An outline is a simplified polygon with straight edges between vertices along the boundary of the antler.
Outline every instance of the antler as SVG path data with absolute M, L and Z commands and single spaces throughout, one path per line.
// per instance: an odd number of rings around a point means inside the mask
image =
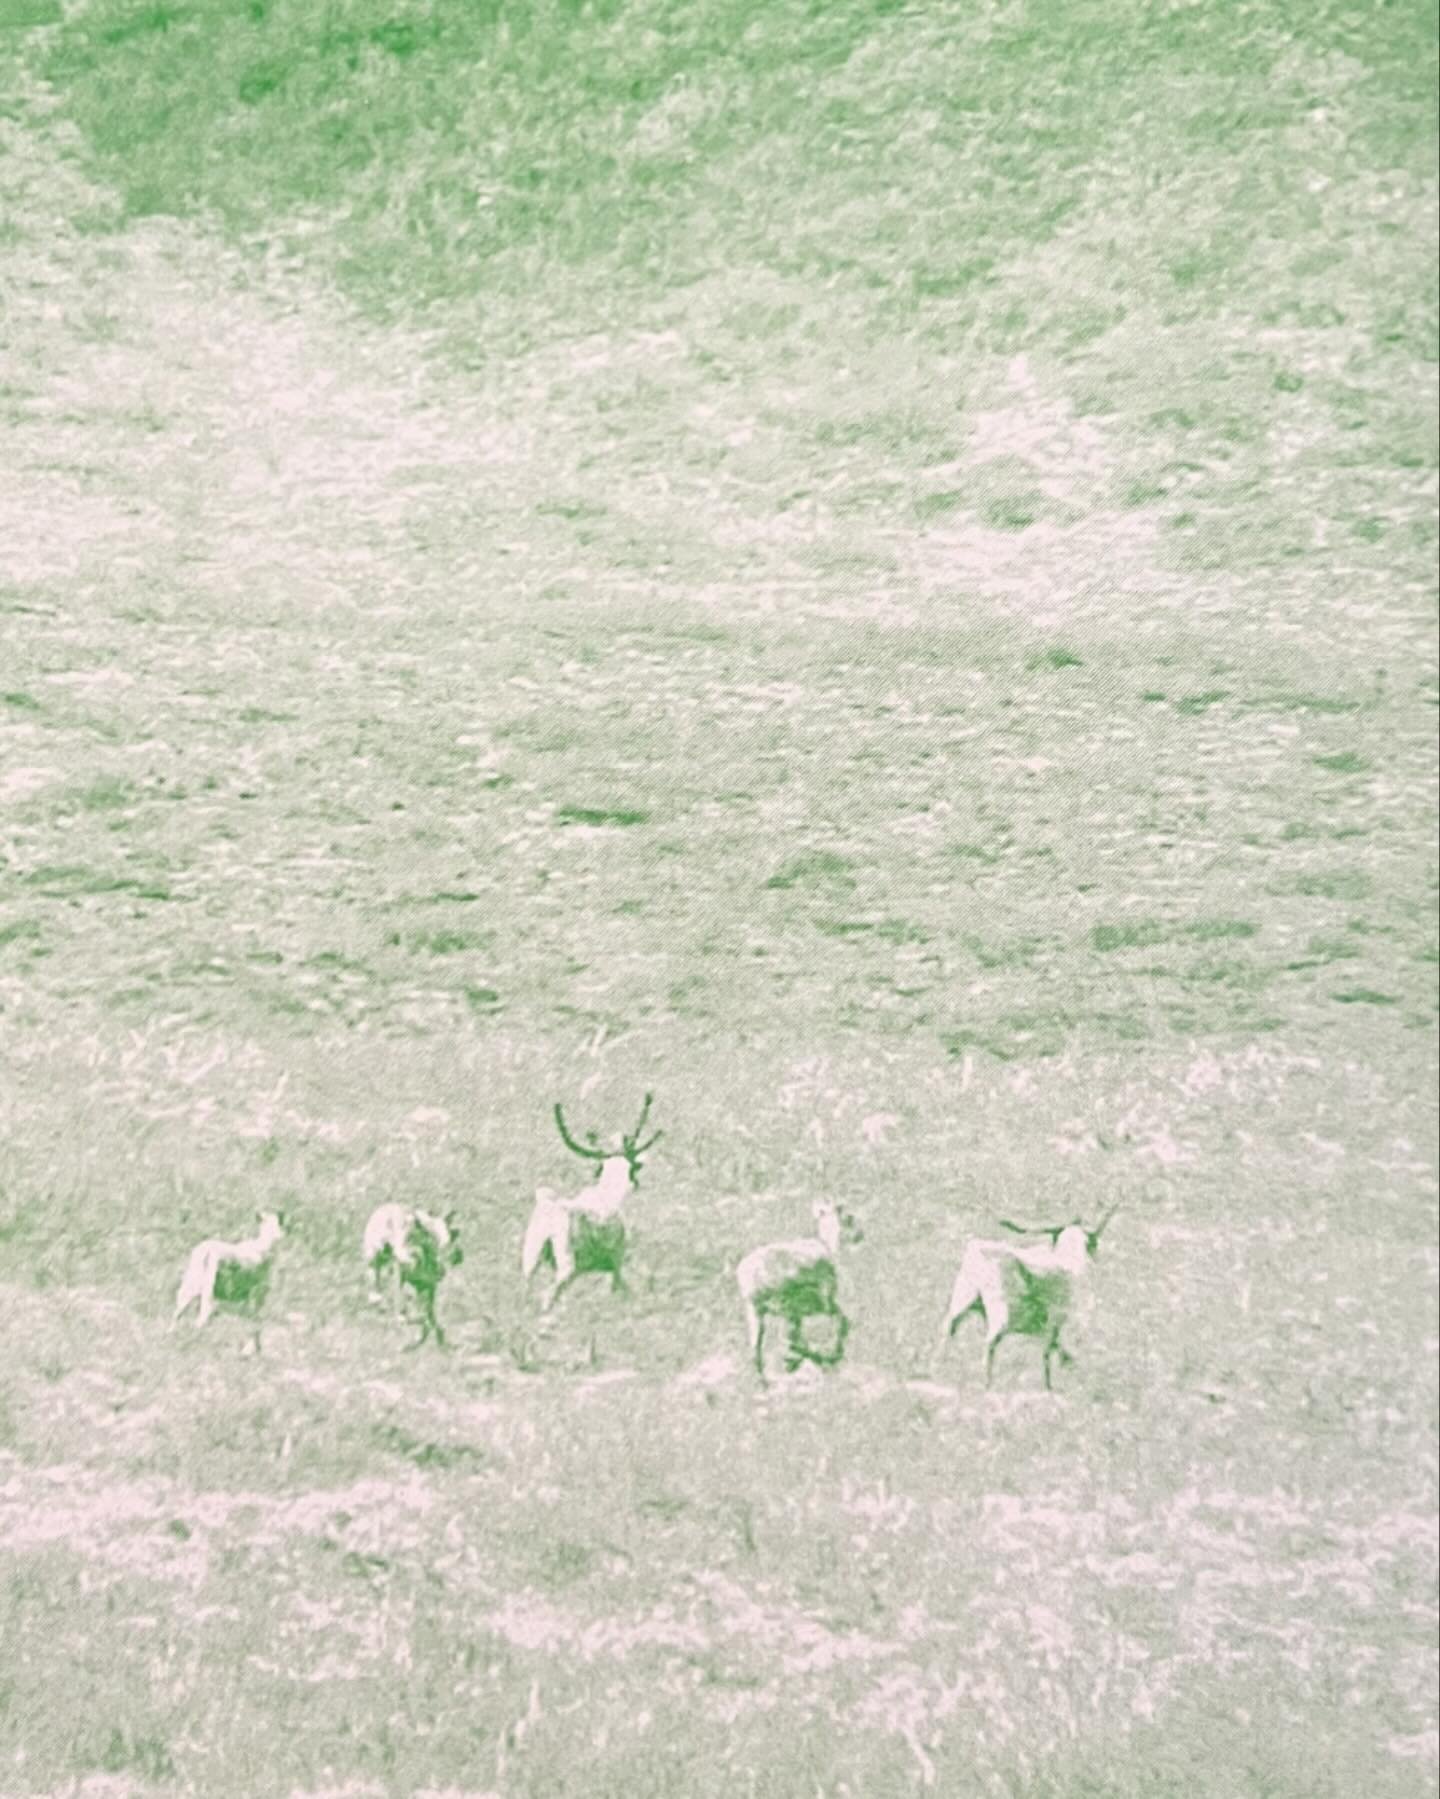
M 1099 1224 L 1091 1231 L 1087 1233 L 1092 1246 L 1097 1243 L 1102 1233 L 1119 1210 L 1121 1203 L 1115 1202 L 1104 1215 Z
M 641 1112 L 638 1120 L 632 1131 L 626 1135 L 626 1141 L 634 1143 L 638 1139 L 647 1121 L 649 1112 L 653 1101 L 653 1093 L 647 1092 L 644 1096 Z
M 577 1142 L 567 1128 L 560 1102 L 555 1102 L 554 1115 L 559 1133 L 565 1146 L 581 1157 L 602 1163 L 606 1158 L 605 1153 L 592 1144 L 588 1145 Z
M 1007 1219 L 998 1220 L 1002 1227 L 1018 1235 L 1033 1235 L 1048 1236 L 1055 1242 L 1066 1227 L 1062 1226 L 1058 1227 L 1022 1227 Z
M 632 1158 L 642 1153 L 653 1145 L 663 1134 L 663 1130 L 658 1130 L 643 1143 L 639 1141 L 640 1134 L 646 1123 L 653 1100 L 653 1094 L 647 1092 L 644 1097 L 641 1113 L 636 1125 L 632 1131 L 624 1137 L 623 1142 L 628 1153 Z

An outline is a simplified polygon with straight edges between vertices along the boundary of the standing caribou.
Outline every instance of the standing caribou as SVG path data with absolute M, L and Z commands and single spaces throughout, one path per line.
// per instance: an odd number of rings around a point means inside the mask
M 943 1351 L 959 1322 L 973 1310 L 981 1310 L 986 1323 L 985 1378 L 990 1385 L 996 1351 L 1006 1335 L 1034 1337 L 1042 1341 L 1044 1388 L 1051 1390 L 1051 1362 L 1057 1358 L 1068 1367 L 1073 1359 L 1060 1343 L 1060 1335 L 1071 1309 L 1075 1282 L 1084 1277 L 1103 1232 L 1119 1207 L 1113 1206 L 1092 1231 L 1076 1219 L 1065 1225 L 1025 1228 L 1002 1218 L 1001 1227 L 1017 1236 L 1044 1239 L 1024 1246 L 997 1240 L 972 1239 L 965 1248 L 939 1338 Z
M 596 1178 L 571 1199 L 563 1199 L 550 1187 L 539 1187 L 522 1246 L 522 1271 L 527 1283 L 543 1261 L 552 1264 L 556 1279 L 541 1305 L 548 1313 L 564 1290 L 582 1273 L 609 1272 L 613 1291 L 624 1290 L 623 1266 L 626 1247 L 626 1227 L 620 1213 L 624 1200 L 638 1184 L 642 1157 L 663 1134 L 660 1130 L 641 1141 L 654 1096 L 647 1092 L 635 1129 L 621 1136 L 614 1151 L 601 1150 L 592 1131 L 586 1143 L 578 1142 L 567 1128 L 560 1103 L 554 1105 L 554 1117 L 563 1144 L 578 1156 L 594 1165 Z
M 285 1234 L 284 1215 L 273 1210 L 258 1214 L 256 1234 L 240 1241 L 210 1238 L 199 1243 L 189 1254 L 179 1285 L 171 1325 L 173 1331 L 191 1304 L 196 1306 L 196 1329 L 203 1327 L 216 1307 L 243 1315 L 250 1321 L 251 1331 L 245 1353 L 260 1351 L 260 1315 L 267 1295 L 277 1247 Z
M 738 1265 L 736 1276 L 745 1309 L 749 1344 L 760 1381 L 765 1384 L 764 1339 L 766 1321 L 771 1315 L 783 1318 L 786 1329 L 785 1372 L 794 1372 L 804 1360 L 827 1366 L 840 1361 L 850 1325 L 838 1302 L 838 1281 L 835 1262 L 842 1240 L 863 1241 L 863 1233 L 848 1212 L 830 1200 L 818 1200 L 814 1205 L 815 1236 L 775 1242 L 750 1251 Z M 822 1354 L 805 1343 L 806 1320 L 819 1316 L 835 1319 L 835 1340 L 829 1352 Z

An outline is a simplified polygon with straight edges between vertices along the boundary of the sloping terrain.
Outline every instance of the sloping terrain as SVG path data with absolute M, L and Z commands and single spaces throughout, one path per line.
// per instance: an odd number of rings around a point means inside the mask
M 636 11 L 532 9 L 532 50 L 484 45 L 497 111 L 456 100 L 455 49 L 398 11 L 99 5 L 0 39 L 0 1052 L 0 1282 L 10 1347 L 0 1384 L 0 1793 L 763 1796 L 1410 1794 L 1435 1790 L 1434 182 L 1416 15 L 1247 7 L 1160 40 L 1108 9 L 776 12 L 747 30 L 712 8 Z M 1013 1344 L 984 1393 L 977 1332 L 934 1344 L 959 1249 L 1000 1217 L 1093 1217 L 1120 1199 L 1057 1397 Z M 544 1327 L 518 1281 L 518 1239 L 535 1185 L 578 1179 L 548 1114 L 619 1132 L 650 1087 L 664 1130 L 635 1199 L 632 1298 L 579 1288 Z M 821 1187 L 865 1219 L 840 1278 L 854 1327 L 844 1367 L 761 1394 L 746 1371 L 733 1264 L 755 1242 L 800 1230 Z M 395 1196 L 462 1210 L 468 1258 L 441 1296 L 454 1351 L 420 1356 L 362 1302 L 358 1239 L 370 1206 Z M 258 1362 L 230 1329 L 165 1331 L 185 1249 L 282 1201 L 294 1215 Z M 382 151 L 327 161 L 324 110 L 370 119 Z M 490 186 L 490 236 L 462 234 L 464 180 Z

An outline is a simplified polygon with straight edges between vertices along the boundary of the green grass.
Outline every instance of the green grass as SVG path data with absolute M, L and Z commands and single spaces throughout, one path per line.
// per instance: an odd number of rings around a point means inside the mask
M 1417 4 L 738 5 L 729 0 L 451 6 L 92 2 L 41 36 L 0 42 L 9 88 L 0 443 L 6 450 L 0 728 L 0 1280 L 13 1348 L 0 1381 L 0 1788 L 180 1795 L 497 1793 L 508 1799 L 869 1799 L 922 1791 L 1012 1799 L 1315 1799 L 1433 1787 L 1435 1572 L 1433 15 Z M 1059 1395 L 1016 1346 L 984 1395 L 975 1335 L 934 1348 L 954 1258 L 1002 1218 L 1092 1217 L 1119 1199 Z M 558 1098 L 577 1133 L 623 1129 L 648 1087 L 663 1130 L 634 1201 L 629 1300 L 582 1284 L 545 1326 L 518 1284 L 518 1239 L 535 1186 L 582 1178 L 549 1119 Z M 754 1242 L 800 1230 L 822 1189 L 865 1223 L 840 1272 L 854 1327 L 843 1367 L 761 1398 L 746 1375 L 733 1264 Z M 412 1356 L 363 1302 L 354 1258 L 369 1208 L 393 1197 L 461 1212 L 468 1257 L 441 1296 L 453 1354 Z M 181 1257 L 265 1203 L 293 1215 L 256 1363 L 227 1328 L 165 1336 Z

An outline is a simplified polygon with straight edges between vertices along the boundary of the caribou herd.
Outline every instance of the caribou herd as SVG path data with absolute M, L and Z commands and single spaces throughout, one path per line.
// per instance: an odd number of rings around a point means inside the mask
M 1044 1387 L 1052 1389 L 1052 1363 L 1072 1364 L 1060 1337 L 1114 1207 L 1091 1229 L 1079 1221 L 1030 1228 L 999 1220 L 1010 1239 L 970 1238 L 963 1250 L 938 1339 L 942 1353 L 960 1323 L 974 1311 L 984 1318 L 984 1381 L 990 1386 L 997 1348 L 1007 1336 L 1035 1339 L 1041 1349 Z M 734 1269 L 756 1376 L 767 1383 L 765 1340 L 770 1319 L 784 1326 L 784 1369 L 791 1374 L 807 1363 L 826 1368 L 841 1361 L 851 1323 L 839 1301 L 841 1248 L 863 1240 L 859 1225 L 844 1207 L 826 1197 L 813 1205 L 814 1235 L 766 1243 L 744 1254 Z M 636 1126 L 603 1149 L 592 1130 L 583 1142 L 573 1135 L 557 1102 L 553 1115 L 563 1145 L 591 1167 L 593 1179 L 569 1198 L 548 1187 L 538 1187 L 521 1248 L 521 1273 L 527 1285 L 544 1264 L 554 1273 L 540 1305 L 545 1314 L 583 1274 L 608 1274 L 612 1292 L 625 1293 L 626 1202 L 637 1189 L 643 1158 L 664 1133 L 644 1134 L 653 1100 L 647 1092 Z M 397 1307 L 409 1303 L 420 1329 L 410 1348 L 447 1341 L 437 1316 L 437 1297 L 446 1274 L 464 1261 L 457 1218 L 390 1201 L 374 1209 L 363 1231 L 361 1255 L 369 1300 L 382 1304 L 387 1278 Z M 260 1315 L 275 1259 L 286 1230 L 282 1213 L 261 1213 L 255 1235 L 242 1240 L 205 1239 L 188 1256 L 176 1299 L 172 1330 L 193 1304 L 197 1329 L 218 1309 L 242 1314 L 250 1324 L 247 1352 L 259 1350 Z M 818 1319 L 824 1326 L 818 1343 L 812 1327 Z

